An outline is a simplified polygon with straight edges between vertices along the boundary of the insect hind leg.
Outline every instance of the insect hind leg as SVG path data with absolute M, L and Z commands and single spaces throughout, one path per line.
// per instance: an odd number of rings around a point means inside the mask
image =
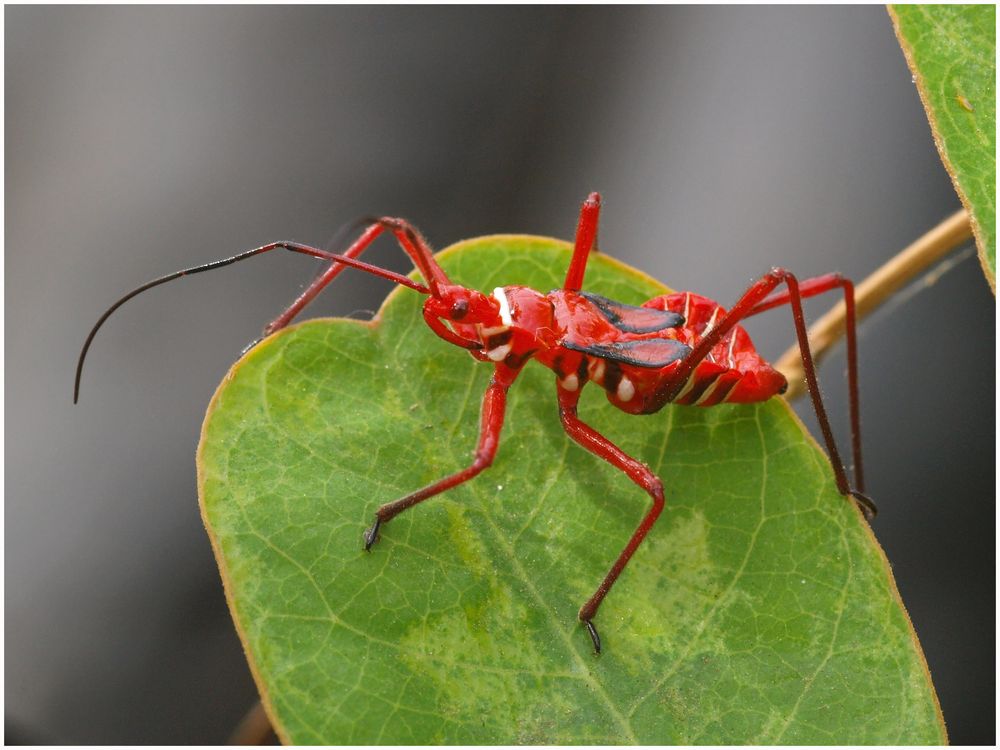
M 799 283 L 799 295 L 803 299 L 838 289 L 842 290 L 845 308 L 846 353 L 848 372 L 849 408 L 855 483 L 857 490 L 855 497 L 861 496 L 860 502 L 869 506 L 872 517 L 876 512 L 874 503 L 863 494 L 865 488 L 860 431 L 860 413 L 858 379 L 855 291 L 853 282 L 838 273 L 832 273 L 802 280 Z M 746 317 L 749 317 L 782 305 L 791 303 L 791 289 L 787 288 L 771 294 L 749 311 Z M 806 337 L 806 349 L 812 360 L 811 347 Z M 800 339 L 799 346 L 805 363 L 805 353 Z
M 668 403 L 676 398 L 697 366 L 720 340 L 745 318 L 779 305 L 790 304 L 809 392 L 826 447 L 839 493 L 852 497 L 867 519 L 871 520 L 877 511 L 875 504 L 864 492 L 860 442 L 860 423 L 858 411 L 856 339 L 853 284 L 836 273 L 805 280 L 800 283 L 792 273 L 782 268 L 774 268 L 750 287 L 709 334 L 703 337 L 677 369 L 661 394 Z M 852 443 L 854 448 L 856 488 L 851 487 L 836 443 L 819 388 L 816 370 L 809 343 L 801 299 L 835 288 L 843 288 L 847 307 L 848 357 L 851 403 Z M 786 290 L 778 292 L 773 291 L 784 282 Z

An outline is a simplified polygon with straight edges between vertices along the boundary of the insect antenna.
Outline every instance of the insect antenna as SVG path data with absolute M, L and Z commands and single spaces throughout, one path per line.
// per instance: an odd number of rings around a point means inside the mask
M 430 289 L 422 284 L 406 276 L 345 256 L 290 242 L 277 242 L 249 250 L 230 257 L 174 272 L 150 281 L 129 292 L 114 303 L 103 313 L 88 334 L 80 353 L 75 373 L 73 399 L 75 405 L 78 401 L 83 366 L 87 354 L 95 335 L 110 315 L 129 300 L 143 292 L 157 286 L 182 277 L 227 266 L 275 249 L 282 249 L 315 257 L 359 269 L 390 280 L 424 294 L 430 294 Z
M 333 234 L 324 246 L 326 252 L 336 253 L 343 244 L 360 229 L 379 222 L 379 217 L 372 215 L 364 215 L 343 223 Z M 323 264 L 318 267 L 312 277 L 310 283 L 314 281 L 328 269 L 329 265 Z M 247 349 L 251 348 L 262 339 L 256 339 Z M 324 259 L 317 256 L 318 261 Z

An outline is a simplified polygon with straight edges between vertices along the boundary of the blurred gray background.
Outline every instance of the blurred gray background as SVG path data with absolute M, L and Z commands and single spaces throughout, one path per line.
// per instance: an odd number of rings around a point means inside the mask
M 159 288 L 129 303 L 97 336 L 84 377 L 80 406 L 71 406 L 72 371 L 83 337 L 100 312 L 121 294 L 152 277 L 281 238 L 323 245 L 343 222 L 364 214 L 389 213 L 411 218 L 439 248 L 461 238 L 502 231 L 571 237 L 579 203 L 591 189 L 605 194 L 601 248 L 667 282 L 730 303 L 753 279 L 777 263 L 806 276 L 837 269 L 857 280 L 960 206 L 934 148 L 915 89 L 883 8 L 645 8 L 7 7 L 6 18 L 6 315 L 5 704 L 7 742 L 104 743 L 222 743 L 256 695 L 228 614 L 196 502 L 194 454 L 204 407 L 229 364 L 315 272 L 309 259 L 275 255 Z M 875 525 L 929 662 L 954 743 L 995 742 L 994 302 L 974 257 L 864 325 L 861 336 L 863 414 L 870 492 L 882 509 Z M 376 310 L 389 285 L 357 274 L 318 301 L 312 315 Z M 774 312 L 749 326 L 761 350 L 775 358 L 793 341 L 790 315 Z M 846 440 L 844 364 L 840 353 L 821 372 L 837 427 Z M 387 243 L 367 259 L 405 271 L 401 254 Z

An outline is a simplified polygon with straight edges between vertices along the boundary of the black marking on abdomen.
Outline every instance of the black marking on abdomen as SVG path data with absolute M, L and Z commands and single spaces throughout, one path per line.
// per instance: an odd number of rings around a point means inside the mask
M 723 402 L 729 394 L 742 379 L 742 375 L 729 378 L 727 381 L 720 384 L 711 395 L 704 405 L 716 405 Z
M 602 386 L 610 393 L 617 393 L 617 389 L 623 375 L 620 364 L 613 360 L 604 360 L 605 364 L 605 368 Z
M 716 380 L 726 372 L 724 369 L 712 375 L 698 380 L 686 396 L 686 403 L 691 404 L 695 404 L 698 400 L 716 381 Z

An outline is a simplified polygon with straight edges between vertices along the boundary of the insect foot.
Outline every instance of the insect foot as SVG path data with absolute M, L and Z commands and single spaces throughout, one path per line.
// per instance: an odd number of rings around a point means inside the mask
M 866 495 L 856 490 L 851 490 L 849 494 L 854 500 L 864 515 L 867 521 L 870 522 L 877 516 L 878 509 L 873 500 Z
M 378 534 L 382 520 L 377 515 L 375 521 L 371 527 L 365 531 L 363 535 L 364 541 L 364 547 L 365 551 L 369 551 L 378 538 Z
M 581 620 L 587 629 L 593 642 L 595 653 L 600 655 L 601 651 L 601 641 L 597 630 L 591 620 L 581 618 Z

